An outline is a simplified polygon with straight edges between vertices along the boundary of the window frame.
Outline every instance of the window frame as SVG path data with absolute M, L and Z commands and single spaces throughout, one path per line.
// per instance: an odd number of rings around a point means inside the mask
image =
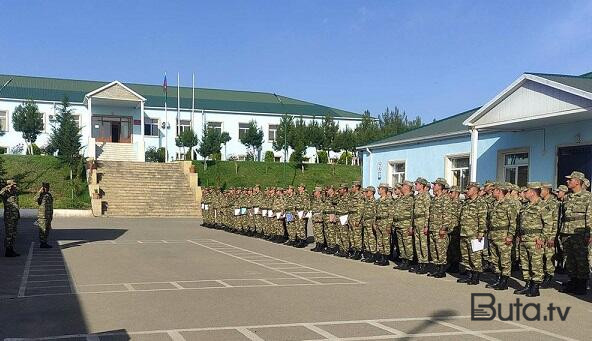
M 406 160 L 389 160 L 388 163 L 388 175 L 389 173 L 388 181 L 389 185 L 395 187 L 393 186 L 397 183 L 401 183 L 406 180 L 406 172 L 407 168 L 406 164 Z M 404 168 L 403 172 L 396 171 L 396 165 L 399 165 L 402 164 Z M 397 182 L 395 182 L 393 178 L 396 176 L 401 175 L 402 173 L 402 179 L 401 179 Z
M 208 121 L 206 124 L 206 126 L 207 130 L 214 129 L 219 129 L 221 133 L 225 130 L 223 130 L 224 127 L 223 122 L 219 121 Z M 218 124 L 221 126 L 218 128 L 219 127 L 210 127 L 211 124 Z
M 1 132 L 8 132 L 9 130 L 9 111 L 7 110 L 0 110 L 0 112 L 5 113 L 4 119 L 5 121 L 5 129 L 0 129 Z M 0 116 L 0 120 L 2 119 Z
M 179 122 L 179 124 L 177 126 L 177 136 L 180 136 L 181 133 L 187 129 L 191 129 L 191 120 L 184 120 L 180 119 Z M 184 124 L 181 122 L 185 122 Z
M 247 134 L 249 127 L 249 123 L 239 122 L 238 125 L 238 139 L 240 140 L 242 138 L 241 133 L 242 130 L 244 135 L 246 132 Z M 240 126 L 243 125 L 243 127 Z
M 143 134 L 146 137 L 159 137 L 160 135 L 160 120 L 157 118 L 146 117 L 144 121 Z M 146 126 L 150 124 L 151 129 L 150 130 L 150 134 L 146 134 Z M 156 128 L 156 134 L 154 134 L 154 128 Z M 147 120 L 150 120 L 150 123 L 147 123 Z M 156 123 L 153 122 L 156 121 Z
M 514 181 L 509 181 L 514 184 L 518 184 L 518 169 L 521 167 L 526 167 L 526 183 L 521 185 L 525 185 L 528 183 L 530 176 L 530 166 L 531 159 L 530 157 L 531 153 L 529 147 L 523 147 L 519 148 L 516 148 L 501 150 L 498 151 L 497 177 L 499 181 L 500 179 L 506 182 L 506 169 L 513 168 L 516 170 Z M 506 156 L 512 154 L 527 154 L 528 162 L 524 165 L 518 165 L 506 166 L 505 162 Z
M 445 156 L 445 170 L 446 178 L 447 182 L 451 185 L 455 185 L 454 182 L 455 178 L 454 175 L 454 171 L 461 171 L 461 175 L 460 184 L 457 184 L 460 188 L 465 188 L 470 181 L 471 172 L 470 159 L 470 153 L 461 153 L 457 154 L 450 154 Z M 467 159 L 467 167 L 453 167 L 454 161 L 459 159 Z M 465 168 L 467 171 L 467 176 L 465 180 L 465 185 L 463 185 L 462 172 Z
M 268 141 L 270 142 L 274 142 L 276 138 L 278 127 L 279 129 L 279 124 L 268 124 Z M 273 130 L 273 138 L 271 137 L 271 133 Z M 274 127 L 276 128 L 271 128 Z

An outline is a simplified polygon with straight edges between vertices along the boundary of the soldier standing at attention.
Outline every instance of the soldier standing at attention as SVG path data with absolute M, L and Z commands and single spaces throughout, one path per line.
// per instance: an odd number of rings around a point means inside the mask
M 543 259 L 546 237 L 553 228 L 552 213 L 546 205 L 542 201 L 540 197 L 541 184 L 538 182 L 530 182 L 527 186 L 528 189 L 525 195 L 529 202 L 521 214 L 520 247 L 520 255 L 523 278 L 526 282 L 524 288 L 513 292 L 520 295 L 525 294 L 529 297 L 535 297 L 540 295 L 539 291 L 539 287 L 544 278 Z
M 585 178 L 584 174 L 580 172 L 574 171 L 567 178 L 567 186 L 571 192 L 564 201 L 562 226 L 560 232 L 561 239 L 566 259 L 565 266 L 569 277 L 569 281 L 562 284 L 561 292 L 572 293 L 578 295 L 585 295 L 587 291 L 587 280 L 589 276 L 589 260 L 587 255 L 590 241 L 590 236 L 592 220 L 592 194 L 584 190 L 582 186 Z
M 296 236 L 297 236 L 296 213 L 296 209 L 298 197 L 294 194 L 293 187 L 289 185 L 287 192 L 285 196 L 285 205 L 284 205 L 286 229 L 288 233 L 288 241 L 284 244 L 291 246 L 295 246 L 297 243 Z
M 461 263 L 467 270 L 469 276 L 465 278 L 459 278 L 456 282 L 472 285 L 479 284 L 479 280 L 480 274 L 483 270 L 482 265 L 482 254 L 483 250 L 473 251 L 471 241 L 475 239 L 482 241 L 486 232 L 487 204 L 479 195 L 479 184 L 475 182 L 471 182 L 467 187 L 466 198 L 462 205 L 460 219 L 460 240 L 462 260 Z
M 382 182 L 379 186 L 379 198 L 376 205 L 376 216 L 375 229 L 377 245 L 377 251 L 374 257 L 375 259 L 374 264 L 382 266 L 388 266 L 389 262 L 388 258 L 390 253 L 390 241 L 393 218 L 392 214 L 393 214 L 392 208 L 393 202 L 392 195 L 389 194 L 388 189 L 388 184 Z
M 324 251 L 324 253 L 329 254 L 335 254 L 337 251 L 337 218 L 335 212 L 336 203 L 337 199 L 334 188 L 332 186 L 326 189 L 327 194 L 324 201 L 323 210 L 324 225 L 325 231 L 325 236 L 327 243 L 327 247 Z
M 449 267 L 449 273 L 458 273 L 459 269 L 460 255 L 460 227 L 459 222 L 462 203 L 460 199 L 460 190 L 458 186 L 452 186 L 448 194 L 451 199 L 451 209 L 453 221 L 453 228 L 449 235 L 449 244 L 447 256 Z
M 543 202 L 551 213 L 553 223 L 552 228 L 545 237 L 546 237 L 544 248 L 544 278 L 541 284 L 541 288 L 547 288 L 551 286 L 555 270 L 555 248 L 558 228 L 559 203 L 553 193 L 552 185 L 548 183 L 543 183 L 541 186 L 541 197 Z
M 350 248 L 349 241 L 349 223 L 346 219 L 345 223 L 342 224 L 341 217 L 349 214 L 350 206 L 348 188 L 348 184 L 341 184 L 339 191 L 339 195 L 337 199 L 335 209 L 337 224 L 336 222 L 337 238 L 337 244 L 339 249 L 336 255 L 340 257 L 348 257 Z
M 448 186 L 446 180 L 442 178 L 438 178 L 433 183 L 433 192 L 435 196 L 432 200 L 429 212 L 429 244 L 430 254 L 432 258 L 432 262 L 435 266 L 436 270 L 428 275 L 438 278 L 442 278 L 446 276 L 447 255 L 449 239 L 448 234 L 452 232 L 454 225 L 452 203 L 450 197 L 446 195 L 445 190 Z
M 207 206 L 209 198 L 209 188 L 207 187 L 203 187 L 201 201 L 202 221 L 202 222 L 201 226 L 205 227 L 209 227 L 209 220 L 210 222 L 209 216 L 209 212 L 206 211 L 205 207 Z
M 353 253 L 351 254 L 350 258 L 356 260 L 360 260 L 362 256 L 362 239 L 363 241 L 362 233 L 363 233 L 361 221 L 361 215 L 364 204 L 364 196 L 361 190 L 360 181 L 354 181 L 350 195 L 349 222 L 349 230 L 350 244 Z
M 263 194 L 260 189 L 260 185 L 256 184 L 253 188 L 253 209 L 255 229 L 255 235 L 260 238 L 264 237 L 263 236 L 263 224 L 264 226 L 262 213 L 263 201 Z
M 323 231 L 323 206 L 324 204 L 322 196 L 323 187 L 317 186 L 314 188 L 313 197 L 310 203 L 310 209 L 312 217 L 313 231 L 315 242 L 315 247 L 310 250 L 316 252 L 321 252 L 325 249 L 327 245 Z
M 415 188 L 418 193 L 415 197 L 414 204 L 413 214 L 414 234 L 416 255 L 419 263 L 416 272 L 418 274 L 427 274 L 428 252 L 428 227 L 429 211 L 431 203 L 431 198 L 429 192 L 429 183 L 425 178 L 420 177 L 415 180 Z
M 503 184 L 495 184 L 492 195 L 495 200 L 492 205 L 490 216 L 489 233 L 489 241 L 492 254 L 491 260 L 494 267 L 494 271 L 498 276 L 497 281 L 493 284 L 487 284 L 486 288 L 492 288 L 496 290 L 506 290 L 508 287 L 508 280 L 511 274 L 512 263 L 511 258 L 512 246 L 516 232 L 517 216 L 517 212 L 515 204 L 507 197 L 508 187 Z
M 374 254 L 377 250 L 376 237 L 374 233 L 374 227 L 376 216 L 376 201 L 374 197 L 375 189 L 373 186 L 368 186 L 365 191 L 365 197 L 364 206 L 362 212 L 362 220 L 363 236 L 364 252 L 362 262 L 371 263 L 375 261 Z
M 0 195 L 2 198 L 4 206 L 5 241 L 4 239 L 5 253 L 5 257 L 17 257 L 21 255 L 14 251 L 14 245 L 17 233 L 17 228 L 20 217 L 18 194 L 18 190 L 16 182 L 11 179 L 6 181 L 6 186 L 0 190 Z
M 53 197 L 50 191 L 50 184 L 44 181 L 41 188 L 38 193 L 37 202 L 39 206 L 38 211 L 38 218 L 37 223 L 39 228 L 39 232 L 40 248 L 52 248 L 52 246 L 47 243 L 48 237 L 51 230 L 51 225 L 53 217 Z
M 297 214 L 296 218 L 297 234 L 296 238 L 298 241 L 296 247 L 300 248 L 304 248 L 308 245 L 307 236 L 307 231 L 308 219 L 306 216 L 306 212 L 310 210 L 310 198 L 309 194 L 306 190 L 305 184 L 301 183 L 298 187 L 296 206 Z
M 413 252 L 413 226 L 412 222 L 414 201 L 413 190 L 414 185 L 409 181 L 403 181 L 401 188 L 401 196 L 395 201 L 393 209 L 394 212 L 393 223 L 398 243 L 399 256 L 401 260 L 401 264 L 395 269 L 405 270 L 409 270 L 414 255 Z

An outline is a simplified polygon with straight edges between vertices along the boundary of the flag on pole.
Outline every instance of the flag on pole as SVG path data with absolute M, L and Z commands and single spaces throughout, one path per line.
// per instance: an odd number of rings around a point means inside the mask
M 164 76 L 163 87 L 163 91 L 165 95 L 165 103 L 168 97 L 168 88 L 166 72 L 165 72 Z

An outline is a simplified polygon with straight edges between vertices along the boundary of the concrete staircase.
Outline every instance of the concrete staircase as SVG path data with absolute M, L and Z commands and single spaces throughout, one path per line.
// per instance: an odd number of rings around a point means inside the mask
M 96 144 L 96 155 L 97 160 L 114 161 L 136 161 L 137 159 L 134 150 L 134 144 L 130 143 L 121 143 L 101 142 Z
M 183 172 L 180 163 L 155 163 L 108 161 L 97 161 L 98 184 L 102 193 L 102 199 L 106 208 L 103 213 L 108 216 L 155 216 L 196 217 L 201 216 L 200 208 L 190 187 L 188 179 Z

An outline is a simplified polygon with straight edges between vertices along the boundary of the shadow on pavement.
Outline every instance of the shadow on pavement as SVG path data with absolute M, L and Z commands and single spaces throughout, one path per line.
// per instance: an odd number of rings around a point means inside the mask
M 447 317 L 459 315 L 458 311 L 450 309 L 445 310 L 438 310 L 433 312 L 430 316 L 431 320 L 424 320 L 421 324 L 410 330 L 405 332 L 408 334 L 416 334 L 420 333 L 425 330 L 431 326 L 438 325 L 436 321 L 441 320 L 446 321 Z M 401 338 L 401 340 L 411 340 L 415 338 L 415 336 L 411 336 L 407 337 Z

